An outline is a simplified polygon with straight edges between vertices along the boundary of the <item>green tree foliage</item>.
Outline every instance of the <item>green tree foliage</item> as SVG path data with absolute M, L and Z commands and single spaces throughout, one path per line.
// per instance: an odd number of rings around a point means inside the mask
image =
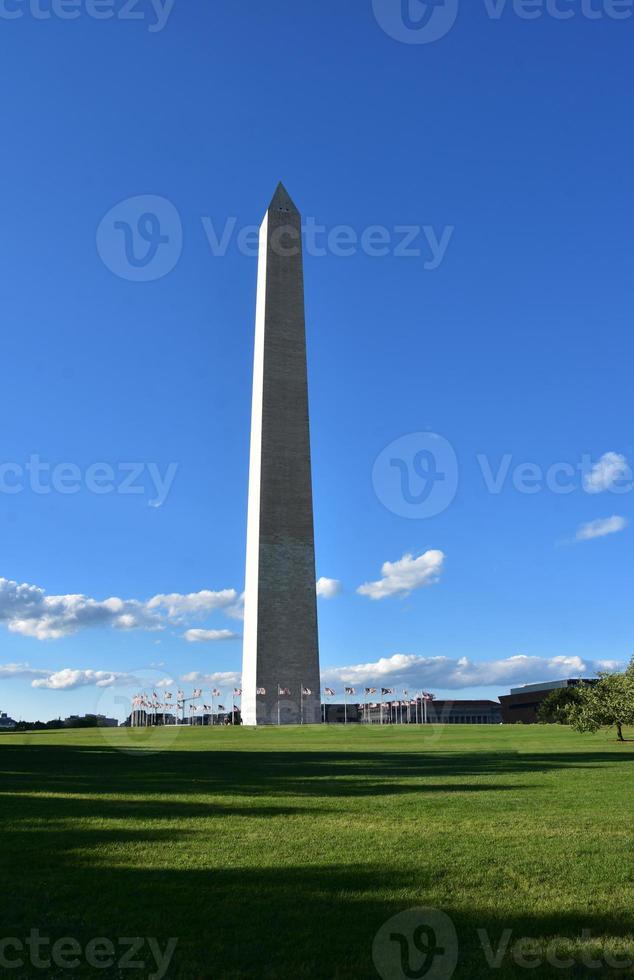
M 539 721 L 545 723 L 569 724 L 569 711 L 573 705 L 578 704 L 581 700 L 578 687 L 568 687 L 552 690 L 539 707 L 537 715 Z
M 616 727 L 618 741 L 624 741 L 623 726 L 634 725 L 634 657 L 624 673 L 602 673 L 597 685 L 577 689 L 580 695 L 580 701 L 569 708 L 568 715 L 570 723 L 574 729 L 580 732 L 595 732 L 604 727 Z

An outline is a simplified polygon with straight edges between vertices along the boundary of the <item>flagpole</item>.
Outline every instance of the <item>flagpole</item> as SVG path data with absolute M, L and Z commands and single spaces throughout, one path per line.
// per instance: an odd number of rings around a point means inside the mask
M 347 693 L 345 687 L 344 688 L 344 725 L 347 725 Z
M 278 683 L 277 711 L 277 724 L 279 727 L 280 723 L 280 687 Z

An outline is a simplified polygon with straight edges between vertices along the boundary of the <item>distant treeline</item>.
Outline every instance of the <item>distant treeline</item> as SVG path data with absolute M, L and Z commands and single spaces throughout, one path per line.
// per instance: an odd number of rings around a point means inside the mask
M 60 719 L 55 719 L 45 722 L 38 721 L 32 722 L 21 721 L 17 722 L 13 731 L 18 732 L 46 730 L 75 729 L 81 729 L 96 728 L 100 726 L 100 719 L 95 715 L 87 715 L 81 718 L 71 719 L 65 721 Z

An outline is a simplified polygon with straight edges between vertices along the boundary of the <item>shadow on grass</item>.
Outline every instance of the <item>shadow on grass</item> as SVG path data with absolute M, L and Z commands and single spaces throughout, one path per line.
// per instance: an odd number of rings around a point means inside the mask
M 469 752 L 351 752 L 329 751 L 297 752 L 273 751 L 182 751 L 177 749 L 160 753 L 130 754 L 105 745 L 97 753 L 89 747 L 69 745 L 19 745 L 7 741 L 0 745 L 0 791 L 14 793 L 65 793 L 116 796 L 149 794 L 165 798 L 156 804 L 158 816 L 162 808 L 182 808 L 178 816 L 201 815 L 195 804 L 180 804 L 169 797 L 180 795 L 228 796 L 323 797 L 395 796 L 409 793 L 494 792 L 520 788 L 517 783 L 496 782 L 499 777 L 550 773 L 562 770 L 593 768 L 604 764 L 619 765 L 634 762 L 634 755 L 595 751 L 556 754 L 473 751 Z
M 450 882 L 452 870 L 430 861 L 428 866 L 396 869 L 373 852 L 360 864 L 298 866 L 276 818 L 320 815 L 332 799 L 399 797 L 403 794 L 496 793 L 529 788 L 530 775 L 626 763 L 634 757 L 594 751 L 558 755 L 503 752 L 326 752 L 173 751 L 136 757 L 104 745 L 99 752 L 78 745 L 22 745 L 8 742 L 0 746 L 0 863 L 4 892 L 0 918 L 0 936 L 26 937 L 33 926 L 55 939 L 70 935 L 84 944 L 94 937 L 148 936 L 158 938 L 163 946 L 172 935 L 180 940 L 168 977 L 232 980 L 363 980 L 376 976 L 371 959 L 372 941 L 379 927 L 394 914 L 414 905 L 433 905 L 440 877 Z M 476 931 L 486 928 L 495 947 L 505 929 L 511 929 L 514 937 L 579 937 L 585 928 L 595 936 L 631 936 L 634 925 L 631 913 L 541 915 L 534 895 L 532 913 L 521 916 L 490 909 L 496 897 L 489 893 L 479 907 L 445 906 L 456 926 L 461 952 L 456 978 L 523 977 L 528 972 L 510 960 L 499 970 L 488 967 Z M 201 849 L 200 865 L 213 860 L 213 834 L 237 833 L 234 818 L 270 818 L 261 833 L 261 867 L 173 868 L 182 849 L 169 850 L 176 842 Z M 558 970 L 547 966 L 528 971 L 534 977 L 629 975 L 609 970 Z M 150 970 L 101 970 L 102 977 L 147 977 Z M 163 868 L 145 867 L 147 853 Z M 71 976 L 95 976 L 79 967 Z M 301 833 L 310 832 L 310 822 L 303 823 Z M 168 827 L 151 824 L 169 819 Z M 521 779 L 502 783 L 504 776 Z M 237 861 L 241 843 L 236 835 Z M 107 848 L 108 862 L 99 853 Z
M 381 925 L 395 914 L 413 906 L 429 906 L 433 882 L 423 873 L 411 874 L 366 864 L 358 867 L 322 866 L 295 866 L 195 871 L 68 867 L 66 877 L 55 881 L 43 875 L 38 908 L 32 908 L 21 897 L 3 914 L 3 936 L 25 936 L 33 925 L 50 938 L 75 937 L 83 947 L 94 936 L 107 936 L 115 942 L 123 936 L 156 937 L 164 948 L 171 936 L 179 940 L 168 978 L 220 978 L 224 980 L 363 980 L 377 976 L 372 963 L 372 942 Z M 495 952 L 506 930 L 511 930 L 509 947 L 522 938 L 542 940 L 560 936 L 575 941 L 588 929 L 593 937 L 629 937 L 628 952 L 634 953 L 631 914 L 574 913 L 518 915 L 487 909 L 447 906 L 442 910 L 452 918 L 458 936 L 459 962 L 456 978 L 519 977 L 528 975 L 508 954 L 499 970 L 488 966 L 478 930 L 485 930 Z M 595 977 L 632 975 L 615 970 L 556 969 L 546 964 L 527 973 L 539 977 Z M 151 970 L 111 970 L 99 970 L 103 977 L 146 977 Z M 96 975 L 80 968 L 72 971 L 72 976 Z

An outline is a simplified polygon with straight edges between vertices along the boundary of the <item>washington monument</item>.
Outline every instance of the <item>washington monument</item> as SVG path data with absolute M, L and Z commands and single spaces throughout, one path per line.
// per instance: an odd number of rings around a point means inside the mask
M 316 723 L 321 720 L 314 539 L 301 232 L 301 216 L 283 186 L 279 185 L 260 229 L 253 387 L 247 539 L 242 694 L 242 719 L 246 725 Z

